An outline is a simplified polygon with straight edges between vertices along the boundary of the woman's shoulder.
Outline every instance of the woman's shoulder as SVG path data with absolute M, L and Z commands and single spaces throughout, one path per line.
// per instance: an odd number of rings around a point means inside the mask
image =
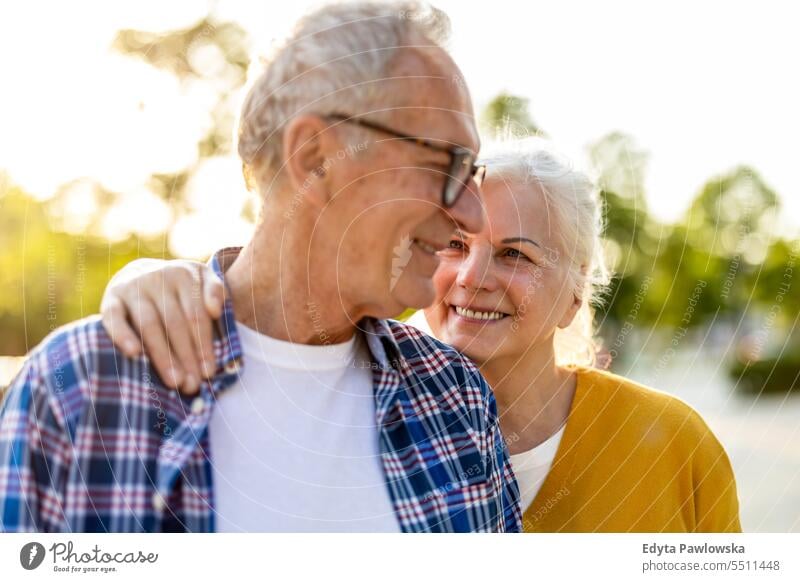
M 672 438 L 678 433 L 687 434 L 696 438 L 711 435 L 710 429 L 699 413 L 690 405 L 678 397 L 644 385 L 630 379 L 610 372 L 592 368 L 578 368 L 578 391 L 576 395 L 576 409 L 579 405 L 592 417 L 598 420 L 606 419 L 615 425 L 636 425 L 653 427 L 666 438 Z

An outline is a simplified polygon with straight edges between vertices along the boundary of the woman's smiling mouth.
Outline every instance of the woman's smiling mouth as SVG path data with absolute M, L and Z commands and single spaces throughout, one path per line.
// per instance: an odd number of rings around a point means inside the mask
M 451 310 L 461 319 L 468 321 L 485 323 L 486 322 L 497 321 L 509 316 L 507 314 L 502 312 L 473 308 L 467 308 L 459 306 L 455 306 L 451 305 Z

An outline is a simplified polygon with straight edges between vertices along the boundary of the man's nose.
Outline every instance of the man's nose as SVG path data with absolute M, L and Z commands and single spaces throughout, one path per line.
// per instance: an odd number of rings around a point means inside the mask
M 454 205 L 447 210 L 449 217 L 457 223 L 458 228 L 466 232 L 474 234 L 480 232 L 483 227 L 485 218 L 481 191 L 479 187 L 475 182 L 471 180 Z

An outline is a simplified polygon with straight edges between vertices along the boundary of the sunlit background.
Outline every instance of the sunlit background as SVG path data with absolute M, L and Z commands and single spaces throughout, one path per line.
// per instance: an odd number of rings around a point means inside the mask
M 597 2 L 447 2 L 435 3 L 453 19 L 452 52 L 469 82 L 486 139 L 508 122 L 520 133 L 546 134 L 565 155 L 597 175 L 608 211 L 607 249 L 617 277 L 596 317 L 614 371 L 683 397 L 702 413 L 730 453 L 739 483 L 744 528 L 750 531 L 800 531 L 800 361 L 798 257 L 800 251 L 800 174 L 795 170 L 800 130 L 800 85 L 796 72 L 800 41 L 788 4 Z M 232 138 L 236 115 L 250 67 L 311 3 L 253 1 L 147 2 L 19 2 L 0 6 L 0 384 L 8 384 L 25 353 L 55 327 L 97 311 L 104 284 L 127 261 L 141 256 L 206 258 L 214 249 L 248 240 L 257 205 L 244 186 Z

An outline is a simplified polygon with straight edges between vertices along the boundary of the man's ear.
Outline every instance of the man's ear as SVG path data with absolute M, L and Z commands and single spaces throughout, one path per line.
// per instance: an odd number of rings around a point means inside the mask
M 323 119 L 314 115 L 302 115 L 292 119 L 285 127 L 282 141 L 284 165 L 284 171 L 292 190 L 313 204 L 323 206 L 328 202 L 328 184 L 326 178 L 329 164 L 326 164 L 326 152 L 332 151 L 330 145 L 335 136 Z

